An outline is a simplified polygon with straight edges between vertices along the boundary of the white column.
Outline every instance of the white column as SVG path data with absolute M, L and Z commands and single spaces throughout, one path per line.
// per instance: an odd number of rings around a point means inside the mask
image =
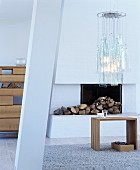
M 62 0 L 34 0 L 33 14 L 32 19 L 28 53 L 27 66 L 23 99 L 20 123 L 19 134 L 17 145 L 16 157 L 15 164 L 15 170 L 41 170 L 42 166 L 44 150 L 45 141 L 48 115 L 50 103 L 52 83 L 53 81 L 53 74 L 55 62 L 55 57 L 57 52 L 57 48 L 59 35 L 62 7 L 63 7 Z

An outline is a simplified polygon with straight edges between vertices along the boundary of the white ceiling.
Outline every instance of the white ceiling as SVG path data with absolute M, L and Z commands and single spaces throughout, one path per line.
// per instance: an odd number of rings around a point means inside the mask
M 33 0 L 0 0 L 0 22 L 3 21 L 18 22 L 26 20 L 30 20 L 32 15 Z

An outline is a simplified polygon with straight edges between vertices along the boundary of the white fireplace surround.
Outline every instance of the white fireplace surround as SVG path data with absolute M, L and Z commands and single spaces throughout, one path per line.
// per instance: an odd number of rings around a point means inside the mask
M 93 115 L 71 115 L 69 116 L 65 115 L 59 116 L 53 115 L 53 111 L 58 108 L 62 106 L 72 106 L 80 104 L 80 93 L 81 89 L 80 84 L 75 85 L 75 84 L 67 85 L 69 84 L 62 85 L 58 84 L 60 85 L 54 85 L 52 98 L 51 109 L 51 110 L 48 121 L 47 136 L 51 138 L 55 138 L 76 137 L 90 137 L 90 125 L 91 117 L 97 117 Z M 124 114 L 119 114 L 116 116 L 133 116 L 138 118 L 138 127 L 139 125 L 140 117 L 136 112 L 136 84 L 125 84 L 123 85 L 122 86 L 122 113 Z M 104 128 L 103 130 L 101 125 L 101 130 L 102 128 L 101 135 L 104 136 L 124 136 L 125 134 L 124 125 L 125 127 L 125 122 L 118 122 L 114 124 L 111 122 L 105 122 Z
M 80 103 L 80 95 L 81 89 L 80 84 L 75 85 L 75 84 L 68 85 L 68 84 L 63 85 L 59 84 L 60 85 L 54 85 L 53 90 L 52 100 L 51 107 L 51 113 L 52 115 L 53 111 L 62 106 L 66 107 L 71 106 L 79 105 Z M 122 87 L 122 112 L 129 113 L 136 113 L 136 84 L 123 84 Z

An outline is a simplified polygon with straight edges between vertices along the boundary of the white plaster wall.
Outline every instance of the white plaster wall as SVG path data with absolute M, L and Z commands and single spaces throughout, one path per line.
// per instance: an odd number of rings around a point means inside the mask
M 137 113 L 139 113 L 140 115 L 140 67 L 137 67 L 136 76 L 138 80 L 138 83 L 136 85 L 136 109 Z M 138 66 L 140 65 L 140 41 L 138 43 L 138 50 L 137 48 L 138 54 L 138 61 L 137 59 Z M 137 16 L 139 33 L 140 31 L 140 20 L 138 19 L 140 16 L 140 9 L 139 12 L 137 14 L 138 18 Z M 137 38 L 140 40 L 140 34 L 139 35 L 138 33 Z M 140 0 L 138 6 L 140 7 Z
M 51 112 L 52 114 L 54 110 L 60 108 L 62 106 L 67 107 L 65 106 L 69 107 L 67 106 L 72 106 L 80 104 L 80 85 L 68 85 L 70 84 L 64 85 L 56 85 L 56 83 L 53 87 L 52 101 L 51 104 Z
M 136 85 L 134 84 L 124 84 L 122 87 L 122 112 L 129 113 L 136 114 Z
M 26 20 L 28 21 L 16 22 L 10 21 L 0 22 L 0 65 L 15 65 L 16 63 L 16 58 L 27 58 L 28 43 L 29 39 L 30 25 L 30 21 Z M 14 103 L 17 104 L 21 104 L 22 100 L 22 97 L 14 97 Z M 1 85 L 3 83 L 0 83 L 0 87 Z
M 94 20 L 94 14 L 92 6 L 91 7 L 92 2 L 88 0 L 76 0 L 78 1 L 70 0 L 65 0 L 63 19 L 62 26 L 60 42 L 59 48 L 59 52 L 57 68 L 56 83 L 81 83 L 87 81 L 87 82 L 91 81 L 93 83 L 97 81 L 98 79 L 96 73 L 95 75 L 96 67 L 96 60 L 95 62 L 96 54 L 95 56 L 96 48 L 96 42 L 97 38 L 95 33 L 97 28 L 96 20 Z
M 29 37 L 30 25 L 30 21 L 26 21 L 22 22 L 17 22 L 13 23 L 9 22 L 1 22 L 0 25 L 0 65 L 15 65 L 16 63 L 16 58 L 26 58 L 27 56 L 28 43 Z
M 64 11 L 62 25 L 61 35 L 59 49 L 58 63 L 57 66 L 56 83 L 65 84 L 76 83 L 74 84 L 87 83 L 98 83 L 99 79 L 98 75 L 96 71 L 96 65 L 97 37 L 98 33 L 97 22 L 97 12 L 101 12 L 106 10 L 106 2 L 103 0 L 65 0 Z M 131 0 L 130 1 L 124 0 L 123 1 L 119 0 L 119 4 L 118 7 L 119 11 L 127 12 L 127 41 L 129 64 L 129 68 L 124 75 L 124 83 L 132 84 L 138 81 L 136 74 L 138 67 L 137 60 L 138 62 L 138 57 L 139 39 L 138 35 L 140 35 L 138 19 L 139 19 L 138 15 L 139 11 L 139 1 L 137 0 L 135 2 Z

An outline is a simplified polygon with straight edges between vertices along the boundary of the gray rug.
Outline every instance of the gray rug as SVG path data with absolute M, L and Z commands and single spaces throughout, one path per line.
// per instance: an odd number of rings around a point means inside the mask
M 95 151 L 91 149 L 90 144 L 86 144 L 84 145 L 60 145 L 46 146 L 45 151 L 44 159 L 43 170 L 140 170 L 140 146 L 139 144 L 139 149 L 134 151 L 128 152 L 119 152 L 112 149 L 111 149 L 109 144 L 107 144 L 101 145 L 102 150 L 100 151 Z

